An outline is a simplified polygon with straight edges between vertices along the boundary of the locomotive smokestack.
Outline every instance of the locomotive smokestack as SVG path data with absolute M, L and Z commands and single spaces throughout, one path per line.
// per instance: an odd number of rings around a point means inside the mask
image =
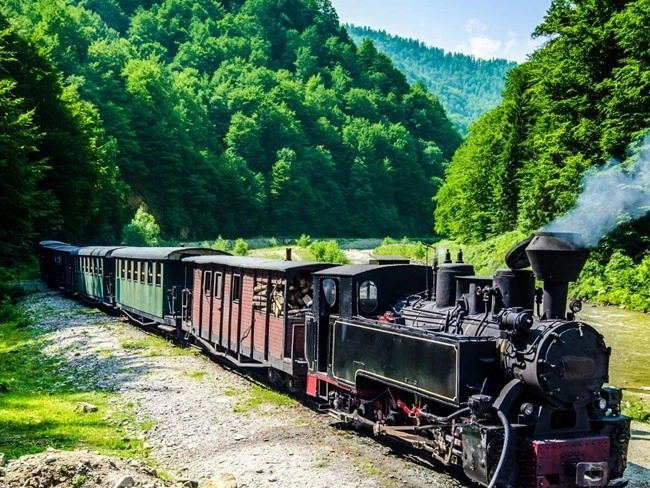
M 585 248 L 581 241 L 579 234 L 571 233 L 557 233 L 541 232 L 536 234 L 526 248 L 525 252 L 528 257 L 536 279 L 543 281 L 544 294 L 543 298 L 544 314 L 545 319 L 564 319 L 568 292 L 568 283 L 577 279 L 589 255 L 589 250 Z

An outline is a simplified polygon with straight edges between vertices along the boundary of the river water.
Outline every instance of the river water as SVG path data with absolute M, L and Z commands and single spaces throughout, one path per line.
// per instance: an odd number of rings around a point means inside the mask
M 612 347 L 612 353 L 610 361 L 610 384 L 631 391 L 641 393 L 650 394 L 650 315 L 612 307 L 595 307 L 584 303 L 582 312 L 577 314 L 577 320 L 591 324 L 603 335 L 608 346 Z

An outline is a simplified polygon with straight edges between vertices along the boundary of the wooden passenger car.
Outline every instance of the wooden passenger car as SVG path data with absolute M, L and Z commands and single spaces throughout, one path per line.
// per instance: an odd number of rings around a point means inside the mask
M 215 354 L 223 356 L 240 365 L 263 367 L 268 367 L 272 380 L 292 382 L 305 377 L 306 369 L 304 350 L 304 312 L 311 305 L 312 293 L 312 272 L 331 266 L 330 264 L 299 261 L 287 261 L 229 256 L 198 256 L 183 260 L 194 266 L 192 323 L 186 325 L 188 331 L 201 343 Z
M 109 307 L 115 307 L 115 259 L 112 254 L 116 250 L 122 246 L 87 246 L 79 248 L 73 255 L 75 256 L 74 264 L 75 270 L 75 292 L 84 299 L 93 303 L 100 304 Z
M 184 292 L 191 283 L 191 271 L 187 270 L 181 259 L 190 256 L 206 254 L 225 254 L 221 251 L 201 248 L 167 247 L 123 247 L 113 251 L 112 256 L 115 260 L 116 271 L 115 290 L 117 306 L 131 319 L 143 325 L 162 325 L 170 328 L 175 327 L 178 319 L 189 314 L 189 294 Z

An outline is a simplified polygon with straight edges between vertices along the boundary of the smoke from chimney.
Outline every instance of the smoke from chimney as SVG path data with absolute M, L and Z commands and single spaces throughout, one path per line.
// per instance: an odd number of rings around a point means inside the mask
M 611 160 L 606 166 L 589 169 L 582 178 L 583 189 L 574 208 L 541 229 L 542 232 L 575 232 L 581 234 L 587 248 L 595 247 L 600 240 L 622 223 L 638 219 L 650 211 L 650 135 L 646 135 L 633 151 L 631 156 L 623 163 Z

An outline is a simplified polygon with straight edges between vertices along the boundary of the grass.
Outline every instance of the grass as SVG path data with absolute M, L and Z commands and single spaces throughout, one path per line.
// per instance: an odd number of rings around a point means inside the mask
M 640 422 L 646 423 L 650 423 L 650 408 L 646 402 L 639 398 L 634 398 L 629 400 L 622 402 L 622 413 L 630 417 L 634 420 Z
M 353 460 L 352 464 L 357 468 L 364 474 L 368 476 L 376 476 L 382 474 L 381 470 L 375 466 L 374 466 L 372 462 L 365 460 Z
M 131 337 L 122 339 L 120 342 L 121 347 L 126 350 L 145 350 L 147 356 L 153 357 L 160 356 L 171 356 L 192 355 L 197 354 L 197 351 L 191 348 L 173 347 L 166 339 L 152 335 L 148 335 L 144 337 L 134 338 Z
M 256 410 L 266 406 L 291 407 L 299 406 L 298 402 L 287 395 L 258 385 L 253 385 L 250 389 L 245 392 L 234 390 L 227 390 L 224 392 L 225 396 L 242 396 L 241 401 L 233 406 L 233 412 L 238 413 L 246 413 L 252 410 Z
M 324 468 L 328 467 L 331 463 L 332 462 L 328 459 L 323 459 L 316 462 L 315 465 L 316 468 Z
M 146 458 L 142 441 L 125 436 L 125 428 L 134 422 L 133 413 L 127 410 L 113 411 L 111 406 L 115 401 L 116 395 L 92 389 L 84 392 L 77 391 L 75 381 L 70 379 L 63 358 L 46 357 L 41 351 L 46 343 L 45 338 L 27 324 L 24 319 L 14 320 L 0 323 L 0 450 L 10 459 L 43 451 L 50 447 L 66 450 L 82 448 L 98 451 L 104 454 L 132 458 Z M 82 413 L 76 410 L 76 402 L 89 402 L 99 407 L 96 412 Z M 119 412 L 119 422 L 113 420 Z
M 188 372 L 184 372 L 183 375 L 191 379 L 193 379 L 199 381 L 203 380 L 206 376 L 207 372 L 203 370 L 198 370 L 196 371 Z

